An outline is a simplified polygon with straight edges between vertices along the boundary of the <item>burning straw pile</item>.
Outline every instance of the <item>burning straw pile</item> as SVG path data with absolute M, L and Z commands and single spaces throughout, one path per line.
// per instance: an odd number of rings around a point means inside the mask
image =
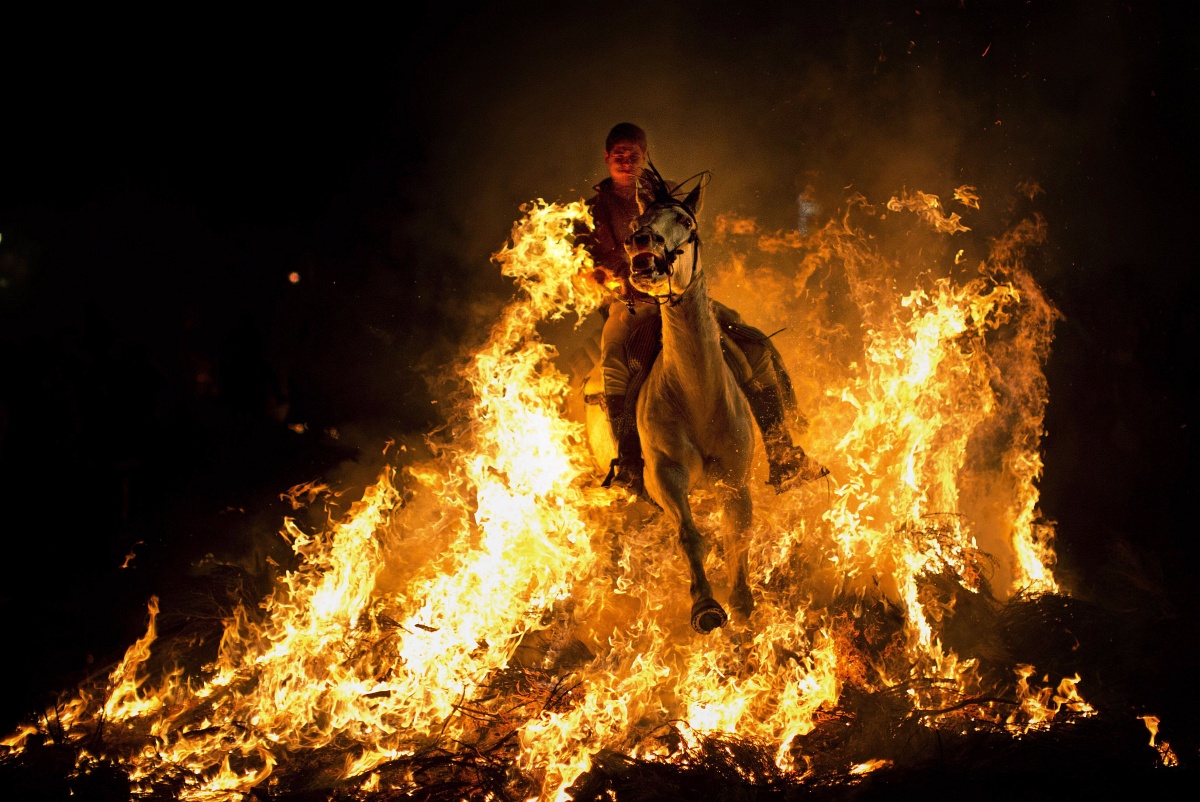
M 266 598 L 233 598 L 219 628 L 182 630 L 157 640 L 154 601 L 149 629 L 116 667 L 5 740 L 7 777 L 96 799 L 513 799 L 818 798 L 882 788 L 901 771 L 982 772 L 978 753 L 1051 755 L 1064 730 L 1089 741 L 1094 755 L 1141 749 L 1147 766 L 1176 759 L 1166 743 L 1148 750 L 1143 722 L 1128 716 L 1104 731 L 1071 652 L 1105 616 L 1062 595 L 1053 574 L 1052 528 L 1038 514 L 1039 449 L 1046 388 L 1042 371 L 1056 314 L 1024 267 L 1025 253 L 1045 236 L 1040 218 L 1024 219 L 988 242 L 973 241 L 963 218 L 979 205 L 972 188 L 960 187 L 953 214 L 932 194 L 903 194 L 878 207 L 856 195 L 841 218 L 810 234 L 763 232 L 753 221 L 722 215 L 706 238 L 714 295 L 758 322 L 777 321 L 791 332 L 778 338 L 808 420 L 795 422 L 807 449 L 832 469 L 831 479 L 778 497 L 756 489 L 751 569 L 758 605 L 752 621 L 701 637 L 688 628 L 686 571 L 668 524 L 647 505 L 600 488 L 582 425 L 564 415 L 572 388 L 537 326 L 572 313 L 582 319 L 606 300 L 571 232 L 588 215 L 582 204 L 531 204 L 495 261 L 522 287 L 483 346 L 465 362 L 457 405 L 423 461 L 388 467 L 348 512 L 321 526 L 300 515 L 282 528 L 296 558 Z M 718 531 L 722 514 L 703 492 L 695 502 L 702 531 Z M 717 593 L 729 581 L 717 547 L 708 558 Z M 297 507 L 318 506 L 324 489 L 311 485 L 294 493 Z

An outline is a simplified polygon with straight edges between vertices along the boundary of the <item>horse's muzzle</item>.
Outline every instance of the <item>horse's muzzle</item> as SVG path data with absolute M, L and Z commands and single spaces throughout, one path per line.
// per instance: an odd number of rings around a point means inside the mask
M 631 274 L 639 276 L 647 276 L 655 272 L 666 272 L 661 270 L 663 261 L 653 251 L 642 251 L 633 255 L 631 259 Z
M 663 241 L 662 237 L 652 230 L 644 227 L 636 232 L 630 235 L 625 247 L 640 250 L 652 250 L 656 244 L 661 245 Z

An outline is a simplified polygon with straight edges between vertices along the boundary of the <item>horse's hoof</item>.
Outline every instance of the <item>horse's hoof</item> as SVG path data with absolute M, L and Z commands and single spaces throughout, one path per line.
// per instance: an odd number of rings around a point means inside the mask
M 724 625 L 728 619 L 727 613 L 715 599 L 709 598 L 696 602 L 693 606 L 691 614 L 691 624 L 696 631 L 701 634 L 707 634 L 713 630 Z
M 740 588 L 736 588 L 730 595 L 730 605 L 736 616 L 744 620 L 748 620 L 753 612 L 754 606 L 754 601 L 750 590 L 747 586 Z

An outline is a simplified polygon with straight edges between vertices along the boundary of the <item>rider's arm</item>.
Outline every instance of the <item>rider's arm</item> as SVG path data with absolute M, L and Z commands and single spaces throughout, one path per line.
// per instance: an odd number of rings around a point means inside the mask
M 623 245 L 615 242 L 611 232 L 611 223 L 606 219 L 605 211 L 593 202 L 592 207 L 594 228 L 590 229 L 579 227 L 576 231 L 576 241 L 584 245 L 592 259 L 596 269 L 592 277 L 599 283 L 614 289 L 621 285 L 628 273 L 627 257 Z

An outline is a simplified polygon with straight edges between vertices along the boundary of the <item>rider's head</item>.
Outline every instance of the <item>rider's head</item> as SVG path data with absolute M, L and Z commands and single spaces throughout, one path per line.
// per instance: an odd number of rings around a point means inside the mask
M 609 169 L 614 184 L 621 187 L 632 187 L 640 176 L 648 158 L 648 150 L 646 133 L 642 128 L 632 123 L 624 122 L 613 127 L 606 138 L 604 160 Z

